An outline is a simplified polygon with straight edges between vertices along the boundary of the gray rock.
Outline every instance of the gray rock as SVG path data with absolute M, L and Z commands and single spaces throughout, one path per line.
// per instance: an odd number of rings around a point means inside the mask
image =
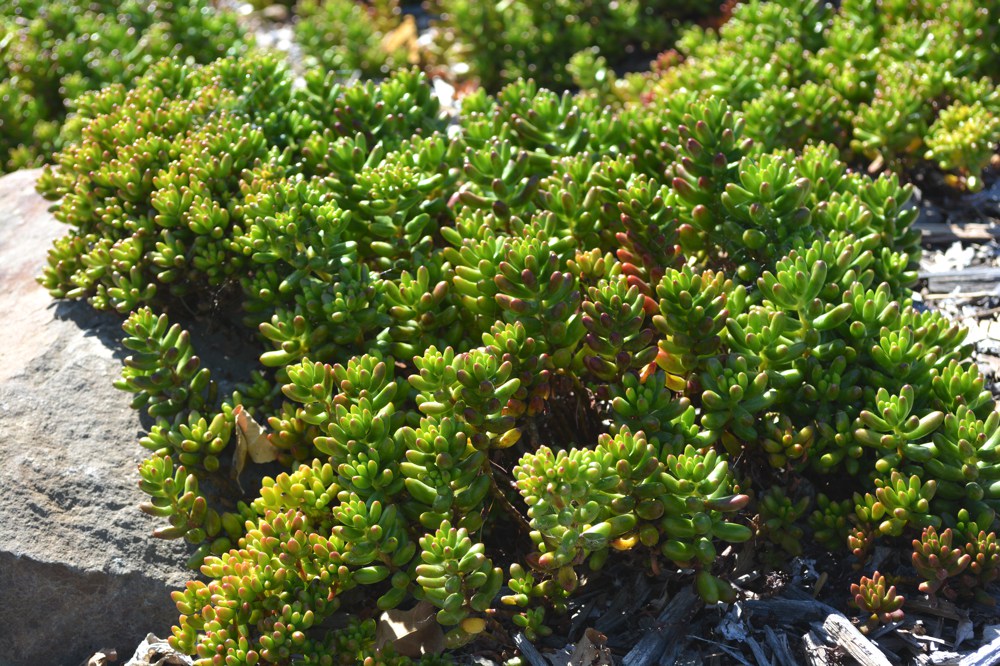
M 0 666 L 55 665 L 78 666 L 98 649 L 115 648 L 119 654 L 131 654 L 150 631 L 167 636 L 178 617 L 169 591 L 181 587 L 191 574 L 183 568 L 189 550 L 184 543 L 161 541 L 150 536 L 159 521 L 140 512 L 137 506 L 145 497 L 138 487 L 138 465 L 145 453 L 137 442 L 143 431 L 138 413 L 129 408 L 129 396 L 111 387 L 120 370 L 121 317 L 95 312 L 84 302 L 54 302 L 34 279 L 42 270 L 51 241 L 67 231 L 47 211 L 49 204 L 33 192 L 38 171 L 23 171 L 0 178 L 0 340 Z

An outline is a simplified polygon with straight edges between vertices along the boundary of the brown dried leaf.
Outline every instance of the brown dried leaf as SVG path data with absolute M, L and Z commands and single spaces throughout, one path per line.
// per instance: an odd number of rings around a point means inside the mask
M 404 656 L 415 658 L 425 654 L 439 654 L 445 650 L 445 635 L 436 620 L 436 609 L 430 602 L 422 601 L 409 610 L 395 609 L 384 612 L 380 618 L 376 629 L 375 648 L 379 650 L 388 644 L 392 643 L 397 653 Z
M 236 427 L 237 443 L 233 458 L 232 475 L 237 481 L 245 465 L 248 455 L 254 463 L 264 463 L 276 460 L 278 456 L 278 450 L 268 439 L 266 430 L 259 424 L 244 410 L 242 405 L 237 405 L 233 412 Z
M 409 64 L 420 64 L 420 54 L 418 44 L 419 35 L 415 19 L 412 15 L 406 14 L 398 26 L 384 35 L 381 44 L 383 50 L 387 53 L 392 53 L 400 49 L 406 49 Z
M 584 631 L 584 636 L 578 641 L 566 664 L 573 666 L 614 666 L 614 661 L 606 645 L 607 637 L 595 629 L 589 628 Z

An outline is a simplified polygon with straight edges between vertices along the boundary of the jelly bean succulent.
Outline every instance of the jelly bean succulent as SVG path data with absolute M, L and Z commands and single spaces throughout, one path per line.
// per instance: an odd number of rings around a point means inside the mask
M 925 528 L 919 540 L 914 540 L 913 566 L 924 579 L 919 587 L 920 591 L 933 595 L 940 591 L 946 596 L 954 598 L 955 593 L 944 586 L 947 578 L 954 577 L 963 572 L 971 562 L 971 556 L 962 552 L 961 548 L 952 548 L 954 532 L 949 528 L 944 530 L 939 534 L 932 526 Z
M 141 508 L 165 521 L 156 536 L 187 539 L 202 577 L 174 595 L 181 615 L 171 641 L 203 663 L 387 662 L 409 658 L 374 646 L 369 617 L 421 609 L 453 650 L 520 632 L 537 641 L 564 626 L 581 590 L 623 563 L 645 567 L 657 585 L 681 579 L 712 605 L 738 597 L 729 568 L 734 554 L 755 553 L 761 566 L 782 567 L 811 540 L 861 566 L 876 544 L 892 548 L 914 539 L 917 571 L 954 571 L 948 587 L 963 595 L 997 578 L 996 510 L 1000 507 L 1000 415 L 960 328 L 938 313 L 917 308 L 911 291 L 920 250 L 906 187 L 896 176 L 869 177 L 849 170 L 830 143 L 797 152 L 759 148 L 745 134 L 746 118 L 726 100 L 681 94 L 661 104 L 609 113 L 587 95 L 558 95 L 519 81 L 495 95 L 471 94 L 450 126 L 420 73 L 400 70 L 381 82 L 343 83 L 334 74 L 306 73 L 300 86 L 273 55 L 203 65 L 158 63 L 129 91 L 116 86 L 83 98 L 78 137 L 38 183 L 70 233 L 55 243 L 40 281 L 55 295 L 123 313 L 127 355 L 119 385 L 151 416 L 140 486 L 151 497 Z M 207 320 L 258 359 L 226 382 L 195 352 Z M 875 621 L 896 618 L 902 599 L 873 577 L 851 594 Z M 964 569 L 942 562 L 958 548 Z
M 250 42 L 231 11 L 223 11 L 207 0 L 172 0 L 151 6 L 139 1 L 11 0 L 0 7 L 0 126 L 0 173 L 45 163 L 65 141 L 59 130 L 80 94 L 114 84 L 130 84 L 160 58 L 171 56 L 207 63 L 222 56 L 245 52 Z
M 868 632 L 882 624 L 887 624 L 901 620 L 904 615 L 902 608 L 906 599 L 897 593 L 894 585 L 890 585 L 882 574 L 877 571 L 870 578 L 863 576 L 858 584 L 851 584 L 851 593 L 853 597 L 850 604 L 867 615 L 862 631 Z
M 652 2 L 587 2 L 535 3 L 518 1 L 499 6 L 467 0 L 436 0 L 432 6 L 441 16 L 439 29 L 445 34 L 436 46 L 443 57 L 466 65 L 486 88 L 493 90 L 520 77 L 531 77 L 546 85 L 563 86 L 571 82 L 569 62 L 576 52 L 593 50 L 604 54 L 617 62 L 626 60 L 629 55 L 653 54 L 670 46 L 676 34 L 675 24 L 707 15 L 718 8 L 718 3 L 656 0 Z
M 301 0 L 295 4 L 296 17 L 295 38 L 305 54 L 317 60 L 323 68 L 340 73 L 344 79 L 358 73 L 365 78 L 379 78 L 398 68 L 407 66 L 409 54 L 406 44 L 393 45 L 385 36 L 400 25 L 398 2 L 363 3 L 356 0 Z
M 964 597 L 971 597 L 980 603 L 995 605 L 995 601 L 986 591 L 987 586 L 1000 578 L 1000 546 L 997 542 L 995 532 L 988 532 L 979 528 L 978 522 L 972 520 L 967 511 L 959 515 L 956 529 L 960 540 L 967 541 L 961 551 L 964 556 L 969 558 L 969 564 L 962 576 L 958 578 L 954 589 Z M 988 515 L 979 520 L 985 523 L 988 519 Z
M 617 89 L 633 98 L 668 104 L 674 95 L 716 95 L 745 112 L 746 132 L 763 152 L 784 146 L 799 149 L 822 140 L 836 146 L 845 159 L 877 171 L 888 168 L 909 173 L 938 170 L 948 185 L 974 191 L 983 187 L 983 173 L 1000 141 L 996 82 L 998 58 L 995 47 L 998 10 L 996 4 L 937 0 L 910 4 L 860 0 L 832 4 L 813 0 L 751 1 L 734 4 L 730 19 L 717 28 L 698 25 L 686 28 L 678 38 L 674 57 L 647 74 L 645 82 Z M 794 197 L 784 200 L 792 207 Z

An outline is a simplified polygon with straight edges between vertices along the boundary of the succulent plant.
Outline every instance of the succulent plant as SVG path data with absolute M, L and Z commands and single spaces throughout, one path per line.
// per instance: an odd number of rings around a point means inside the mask
M 725 564 L 752 551 L 777 568 L 800 547 L 808 526 L 822 546 L 863 563 L 877 542 L 892 547 L 927 530 L 919 558 L 968 557 L 949 589 L 966 596 L 998 575 L 995 520 L 1000 504 L 1000 417 L 961 328 L 938 313 L 917 310 L 911 289 L 920 252 L 908 187 L 897 176 L 862 176 L 828 143 L 796 152 L 751 144 L 740 108 L 764 82 L 749 81 L 738 104 L 695 91 L 610 112 L 588 95 L 554 94 L 527 82 L 468 95 L 450 128 L 423 75 L 402 69 L 383 82 L 348 83 L 312 70 L 299 86 L 274 57 L 256 56 L 199 66 L 163 61 L 130 90 L 116 86 L 82 99 L 74 126 L 78 136 L 39 183 L 71 231 L 54 245 L 42 282 L 56 297 L 84 299 L 126 315 L 127 357 L 120 385 L 154 418 L 141 442 L 152 455 L 139 469 L 146 511 L 165 520 L 156 535 L 189 540 L 205 578 L 175 595 L 181 615 L 173 641 L 202 664 L 231 662 L 408 663 L 390 650 L 376 651 L 367 617 L 424 601 L 454 647 L 516 628 L 536 638 L 561 627 L 573 594 L 614 558 L 646 562 L 658 581 L 684 579 L 710 604 L 737 598 Z M 835 9 L 802 0 L 796 12 L 762 3 L 760 21 L 787 20 L 780 32 L 826 49 L 880 41 L 874 34 L 847 34 L 869 5 Z M 208 319 L 247 346 L 251 362 L 233 392 L 223 399 L 185 334 Z M 756 35 L 751 13 L 741 8 L 732 27 L 691 36 L 685 44 L 705 60 L 728 34 Z M 885 582 L 871 579 L 855 592 L 868 615 L 891 619 L 900 608 Z M 873 103 L 877 78 L 846 71 L 832 86 L 853 106 Z M 274 461 L 256 490 L 232 482 L 258 458 Z M 783 45 L 769 56 L 754 45 L 747 62 L 780 63 L 796 58 Z M 686 65 L 663 59 L 658 75 L 683 78 Z M 801 61 L 781 77 L 819 76 Z
M 174 592 L 172 596 L 182 615 L 179 626 L 174 627 L 171 643 L 209 663 L 217 657 L 241 659 L 246 662 L 288 660 L 292 654 L 317 654 L 323 647 L 305 633 L 335 612 L 340 603 L 338 592 L 354 586 L 351 572 L 341 559 L 343 543 L 335 537 L 324 538 L 312 530 L 312 525 L 304 515 L 290 510 L 285 512 L 268 512 L 255 524 L 250 524 L 241 549 L 207 558 L 202 567 L 211 582 L 190 581 L 184 591 Z M 261 570 L 256 564 L 264 558 L 275 565 Z
M 723 362 L 716 358 L 709 359 L 699 379 L 704 390 L 701 396 L 703 408 L 701 422 L 703 429 L 703 440 L 710 442 L 727 432 L 744 440 L 753 440 L 758 436 L 755 415 L 771 406 L 778 398 L 778 392 L 769 386 L 767 373 L 757 371 L 747 359 L 739 355 L 728 355 Z
M 902 619 L 904 614 L 902 608 L 905 598 L 897 593 L 894 585 L 889 585 L 884 576 L 877 571 L 870 578 L 862 576 L 860 583 L 851 585 L 851 605 L 868 615 L 865 619 L 864 632 L 870 631 L 880 625 L 898 621 Z
M 501 600 L 503 604 L 527 607 L 534 599 L 536 603 L 548 593 L 555 591 L 560 593 L 558 601 L 550 599 L 548 603 L 558 603 L 565 605 L 565 589 L 557 586 L 536 584 L 535 576 L 519 563 L 513 563 L 510 568 L 510 577 L 507 584 L 512 594 L 503 596 Z M 545 624 L 545 606 L 536 606 L 514 616 L 512 620 L 516 626 L 522 628 L 529 640 L 536 640 L 552 633 L 552 629 Z
M 586 562 L 592 568 L 599 568 L 607 557 L 609 547 L 625 550 L 639 545 L 658 548 L 663 556 L 681 566 L 695 565 L 709 569 L 717 556 L 713 539 L 741 543 L 752 536 L 748 527 L 725 521 L 724 514 L 740 510 L 750 499 L 744 495 L 732 494 L 727 463 L 718 459 L 713 450 L 703 456 L 690 446 L 680 455 L 668 454 L 660 458 L 657 447 L 647 442 L 641 431 L 634 435 L 625 427 L 613 438 L 604 435 L 594 451 L 583 449 L 554 452 L 546 447 L 523 457 L 514 471 L 517 486 L 529 508 L 533 540 L 538 549 L 537 566 L 569 593 L 576 588 L 578 577 L 575 567 Z M 699 593 L 709 602 L 732 597 L 733 591 L 724 581 L 710 575 L 697 583 Z
M 954 532 L 949 528 L 945 529 L 939 534 L 931 525 L 923 530 L 921 538 L 913 541 L 914 552 L 912 556 L 913 566 L 924 579 L 919 586 L 920 591 L 933 596 L 940 591 L 948 578 L 957 576 L 971 564 L 971 556 L 962 552 L 961 548 L 952 548 Z M 955 593 L 945 589 L 944 595 L 953 597 Z
M 907 525 L 920 527 L 940 525 L 941 518 L 930 513 L 929 503 L 936 491 L 937 483 L 933 480 L 924 483 L 915 475 L 908 478 L 893 470 L 889 480 L 875 479 L 876 490 L 874 495 L 868 493 L 862 498 L 859 494 L 855 494 L 856 514 L 862 524 L 877 525 L 879 532 L 884 535 L 900 536 Z
M 696 564 L 703 567 L 696 581 L 696 587 L 700 595 L 708 602 L 731 600 L 735 592 L 728 583 L 710 573 L 708 568 L 716 556 L 716 550 L 711 538 L 738 543 L 749 539 L 753 533 L 747 526 L 726 521 L 726 514 L 742 510 L 749 501 L 748 495 L 734 494 L 728 471 L 728 463 L 717 455 L 713 448 L 703 455 L 689 445 L 682 454 L 665 456 L 666 473 L 661 479 L 675 499 L 664 502 L 665 512 L 661 524 L 664 538 L 660 550 L 666 558 L 682 566 Z
M 542 352 L 533 337 L 529 337 L 523 324 L 518 321 L 511 324 L 501 324 L 497 322 L 491 329 L 490 333 L 483 333 L 483 343 L 489 352 L 503 363 L 511 363 L 512 375 L 519 383 L 517 390 L 511 395 L 504 409 L 511 416 L 518 417 L 525 413 L 530 416 L 536 415 L 544 409 L 546 399 L 551 395 L 551 383 L 553 376 L 549 354 Z
M 936 161 L 942 170 L 958 172 L 951 178 L 973 192 L 983 187 L 979 173 L 987 166 L 997 144 L 1000 140 L 1000 117 L 979 103 L 969 105 L 957 102 L 941 111 L 933 124 L 928 128 L 926 159 Z
M 318 60 L 322 67 L 345 78 L 357 73 L 366 78 L 376 78 L 384 76 L 394 69 L 407 66 L 410 55 L 405 44 L 397 46 L 387 43 L 386 34 L 399 27 L 399 8 L 396 2 L 368 4 L 351 0 L 305 0 L 296 4 L 295 38 L 305 54 Z
M 809 523 L 813 530 L 813 534 L 817 541 L 830 551 L 837 551 L 843 548 L 847 543 L 847 539 L 852 530 L 853 503 L 849 498 L 839 502 L 832 501 L 827 495 L 820 493 L 816 499 L 816 508 L 810 516 Z
M 983 589 L 1000 577 L 1000 544 L 998 544 L 995 532 L 987 532 L 979 528 L 978 523 L 971 521 L 962 521 L 960 534 L 967 542 L 962 549 L 963 556 L 969 557 L 969 564 L 964 573 L 957 582 L 956 587 L 961 594 L 972 597 L 980 603 L 995 605 L 995 601 Z M 959 515 L 959 521 L 965 516 Z
M 135 310 L 122 326 L 127 335 L 122 344 L 134 352 L 124 361 L 123 378 L 115 383 L 116 387 L 135 394 L 132 404 L 133 408 L 144 408 L 153 418 L 172 417 L 184 411 L 193 411 L 212 407 L 217 393 L 217 388 L 208 368 L 202 368 L 200 358 L 194 354 L 189 333 L 178 324 L 171 325 L 166 314 L 156 316 L 148 307 Z
M 746 118 L 745 133 L 764 151 L 780 148 L 803 149 L 807 144 L 826 140 L 848 160 L 864 160 L 873 172 L 889 168 L 906 173 L 938 167 L 952 186 L 974 190 L 983 186 L 982 173 L 998 143 L 996 90 L 995 77 L 995 53 L 989 40 L 996 35 L 995 15 L 987 7 L 973 3 L 922 2 L 919 7 L 877 7 L 872 2 L 844 3 L 834 7 L 810 0 L 781 0 L 773 2 L 743 2 L 734 5 L 730 19 L 715 31 L 698 25 L 688 28 L 677 38 L 675 62 L 654 71 L 636 88 L 619 87 L 617 92 L 630 91 L 630 98 L 664 104 L 675 95 L 714 94 L 743 111 Z
M 722 343 L 719 334 L 723 329 L 730 310 L 725 308 L 734 285 L 720 272 L 696 272 L 687 266 L 680 270 L 674 269 L 668 270 L 656 289 L 659 300 L 660 315 L 653 317 L 653 324 L 664 337 L 659 346 L 662 353 L 656 361 L 673 379 L 674 386 L 680 390 L 683 385 L 676 383 L 688 380 L 706 361 L 717 353 Z
M 630 370 L 639 370 L 650 364 L 656 358 L 657 350 L 653 344 L 654 332 L 651 327 L 644 327 L 646 298 L 636 286 L 629 286 L 627 277 L 623 275 L 613 282 L 601 280 L 598 285 L 589 289 L 587 297 L 581 304 L 583 314 L 581 321 L 588 332 L 584 342 L 585 352 L 583 363 L 587 370 L 600 380 L 607 381 L 613 380 Z
M 439 608 L 437 619 L 440 624 L 454 627 L 445 637 L 450 646 L 459 646 L 473 639 L 485 626 L 483 619 L 472 614 L 481 614 L 490 607 L 503 582 L 503 570 L 492 566 L 490 559 L 485 556 L 483 544 L 473 542 L 464 528 L 454 529 L 448 521 L 443 521 L 438 529 L 421 539 L 421 564 L 416 567 L 416 582 L 422 589 L 421 596 Z
M 426 265 L 419 265 L 414 275 L 404 270 L 397 280 L 381 280 L 379 286 L 384 306 L 395 325 L 389 325 L 379 335 L 379 342 L 394 358 L 411 358 L 431 346 L 444 347 L 461 343 L 462 333 L 459 311 L 450 281 L 443 279 L 432 284 L 431 272 Z
M 810 503 L 810 497 L 803 497 L 794 502 L 781 487 L 775 486 L 763 494 L 759 500 L 760 521 L 759 532 L 768 539 L 780 547 L 787 553 L 794 556 L 800 555 L 802 551 L 801 541 L 804 533 L 802 529 L 796 526 L 798 519 L 805 513 Z
M 613 491 L 618 479 L 601 465 L 595 452 L 588 450 L 554 451 L 544 446 L 535 453 L 524 456 L 514 470 L 514 478 L 527 506 L 533 530 L 532 537 L 538 552 L 538 566 L 543 570 L 558 576 L 560 583 L 570 591 L 576 587 L 577 576 L 574 567 L 582 563 L 593 553 L 600 553 L 608 548 L 610 541 L 634 529 L 637 523 L 636 516 L 630 513 L 615 515 L 609 506 L 616 497 Z
M 443 57 L 466 63 L 487 89 L 496 89 L 503 82 L 529 76 L 546 85 L 561 86 L 570 83 L 570 57 L 585 48 L 612 55 L 617 61 L 634 52 L 655 53 L 669 46 L 675 34 L 672 22 L 704 16 L 715 8 L 713 3 L 653 1 L 644 3 L 631 1 L 619 3 L 576 1 L 542 6 L 518 1 L 503 7 L 491 7 L 467 0 L 438 0 L 433 7 L 442 15 L 441 28 L 446 37 L 439 46 Z
M 0 131 L 0 173 L 49 162 L 52 153 L 65 143 L 59 129 L 81 95 L 113 84 L 130 84 L 142 75 L 159 59 L 170 55 L 204 64 L 222 56 L 245 53 L 251 41 L 237 22 L 235 13 L 218 8 L 205 0 L 172 0 L 149 7 L 135 0 L 83 2 L 71 0 L 11 0 L 0 9 L 0 116 L 5 119 Z
M 406 460 L 400 466 L 407 492 L 413 499 L 413 503 L 404 506 L 405 513 L 416 516 L 420 524 L 427 529 L 434 529 L 445 521 L 463 528 L 475 530 L 482 526 L 482 505 L 490 489 L 491 478 L 484 468 L 488 461 L 484 452 L 473 447 L 463 425 L 449 419 L 424 418 L 417 429 L 407 427 L 400 434 L 406 445 Z

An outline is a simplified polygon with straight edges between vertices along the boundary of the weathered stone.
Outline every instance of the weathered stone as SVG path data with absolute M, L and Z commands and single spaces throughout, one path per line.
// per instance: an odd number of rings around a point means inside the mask
M 190 577 L 183 565 L 189 550 L 185 544 L 154 539 L 150 532 L 161 523 L 136 509 L 145 496 L 138 488 L 138 464 L 144 455 L 137 442 L 143 431 L 138 414 L 129 408 L 129 396 L 111 387 L 120 370 L 121 317 L 93 311 L 85 302 L 54 302 L 34 279 L 42 270 L 51 241 L 68 230 L 47 212 L 48 204 L 33 191 L 37 171 L 25 171 L 0 178 L 0 312 L 5 316 L 0 331 L 0 666 L 80 664 L 98 649 L 115 648 L 120 655 L 131 654 L 150 631 L 167 636 L 178 615 L 169 595 Z

